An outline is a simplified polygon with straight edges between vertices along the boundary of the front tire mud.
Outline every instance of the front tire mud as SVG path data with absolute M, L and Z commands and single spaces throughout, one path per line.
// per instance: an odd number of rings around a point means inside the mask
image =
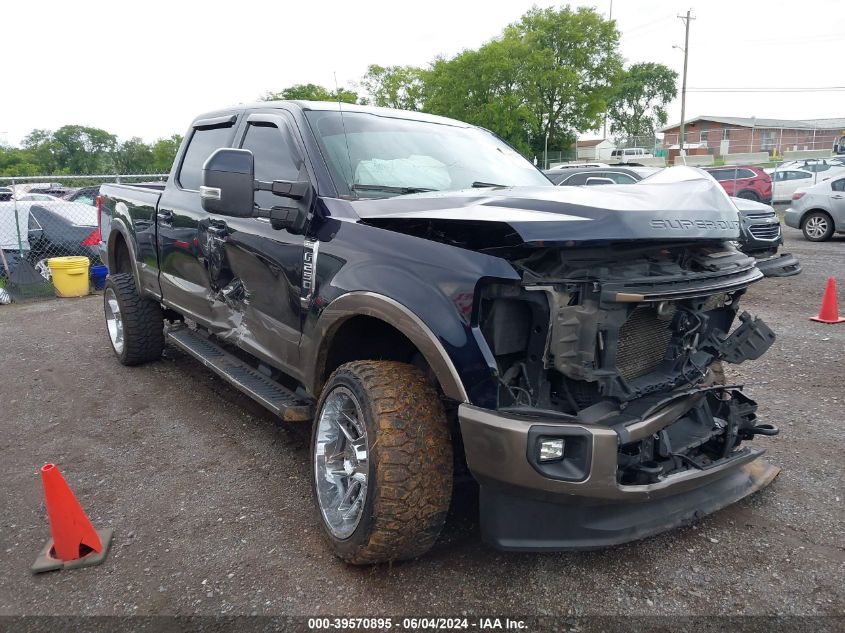
M 139 364 L 160 358 L 165 345 L 163 312 L 159 303 L 141 296 L 136 289 L 134 278 L 131 274 L 124 273 L 109 276 L 104 287 L 104 307 L 109 335 L 113 350 L 121 363 L 130 366 Z
M 451 499 L 453 472 L 452 444 L 446 416 L 437 392 L 420 370 L 409 364 L 390 361 L 356 361 L 342 365 L 332 375 L 323 390 L 317 409 L 311 445 L 312 484 L 326 537 L 337 556 L 352 564 L 374 564 L 418 557 L 430 549 L 441 532 Z M 332 496 L 325 493 L 327 470 L 320 467 L 320 461 L 328 463 L 327 451 L 336 450 L 337 446 L 325 442 L 326 416 L 331 414 L 326 405 L 336 390 L 355 400 L 366 428 L 365 436 L 367 467 L 366 495 L 360 517 L 354 531 L 345 538 L 338 538 L 336 525 L 333 533 L 329 517 L 333 511 L 326 502 Z M 323 486 L 321 503 L 319 485 Z

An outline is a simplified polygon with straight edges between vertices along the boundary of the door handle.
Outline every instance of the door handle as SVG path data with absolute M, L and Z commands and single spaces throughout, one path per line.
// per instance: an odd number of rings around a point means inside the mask
M 841 199 L 845 196 L 836 194 L 838 195 L 832 195 L 832 199 Z
M 171 225 L 173 219 L 173 215 L 171 211 L 159 211 L 156 215 L 157 219 L 160 224 Z

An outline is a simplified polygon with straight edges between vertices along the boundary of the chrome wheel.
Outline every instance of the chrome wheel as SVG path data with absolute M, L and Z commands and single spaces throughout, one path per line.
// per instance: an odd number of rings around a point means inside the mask
M 357 527 L 362 516 L 366 500 L 369 468 L 367 435 L 365 423 L 360 405 L 351 391 L 343 386 L 337 386 L 325 398 L 318 422 L 314 447 L 316 488 L 319 506 L 327 527 L 336 538 L 343 539 L 350 537 Z
M 104 295 L 104 307 L 108 330 L 111 342 L 116 353 L 121 354 L 124 347 L 124 330 L 120 308 L 114 292 L 111 288 L 106 288 Z
M 826 235 L 829 229 L 829 225 L 827 219 L 822 216 L 817 216 L 810 217 L 805 224 L 804 232 L 810 237 L 814 239 L 821 239 Z

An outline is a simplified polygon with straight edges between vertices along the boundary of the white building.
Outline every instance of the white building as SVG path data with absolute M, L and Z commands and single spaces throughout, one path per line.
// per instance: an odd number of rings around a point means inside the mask
M 606 161 L 611 158 L 611 152 L 615 149 L 615 145 L 610 141 L 606 139 L 594 139 L 590 140 L 580 140 L 576 142 L 576 159 L 581 160 Z

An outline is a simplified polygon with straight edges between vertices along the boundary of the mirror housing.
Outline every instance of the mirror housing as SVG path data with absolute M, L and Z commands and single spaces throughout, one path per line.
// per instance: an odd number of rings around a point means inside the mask
M 588 177 L 585 182 L 585 186 L 608 185 L 617 184 L 612 179 L 603 177 Z
M 251 151 L 242 149 L 222 148 L 215 151 L 204 163 L 202 171 L 202 184 L 200 188 L 201 207 L 207 212 L 234 217 L 254 217 L 254 158 Z

